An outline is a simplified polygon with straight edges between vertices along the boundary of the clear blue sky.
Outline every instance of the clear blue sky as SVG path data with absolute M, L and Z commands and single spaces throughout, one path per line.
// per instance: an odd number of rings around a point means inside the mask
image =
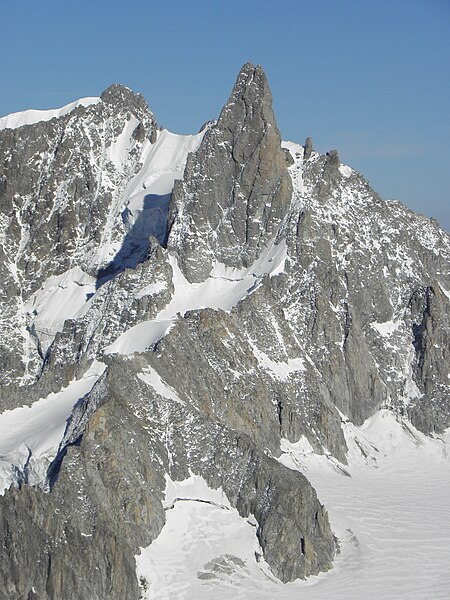
M 177 133 L 196 132 L 204 121 L 216 117 L 229 94 L 241 64 L 249 60 L 264 67 L 272 89 L 275 111 L 283 138 L 302 143 L 309 134 L 318 150 L 338 149 L 342 160 L 363 173 L 383 198 L 397 198 L 415 210 L 436 218 L 450 231 L 450 0 L 258 0 L 195 1 L 99 0 L 68 2 L 52 0 L 0 0 L 1 37 L 0 42 L 0 115 L 30 108 L 55 108 L 80 97 L 98 95 L 110 84 L 118 81 L 144 94 L 159 123 Z

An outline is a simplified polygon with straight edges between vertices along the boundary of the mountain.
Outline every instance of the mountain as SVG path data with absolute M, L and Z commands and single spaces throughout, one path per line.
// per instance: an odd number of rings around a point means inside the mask
M 369 476 L 377 467 L 386 490 L 416 465 L 424 475 L 438 473 L 442 493 L 450 500 L 448 468 L 450 313 L 450 236 L 434 221 L 415 214 L 399 203 L 382 201 L 359 173 L 341 163 L 335 150 L 320 156 L 308 138 L 304 145 L 281 141 L 264 70 L 245 64 L 219 117 L 193 136 L 180 136 L 160 128 L 142 96 L 120 85 L 56 111 L 28 111 L 0 119 L 1 322 L 0 487 L 3 599 L 109 599 L 223 597 L 290 597 L 308 583 L 283 584 L 329 571 L 330 582 L 340 563 L 351 567 L 358 538 L 333 517 L 336 500 L 326 481 L 348 480 L 354 494 L 381 493 Z M 435 570 L 450 557 L 443 542 L 436 551 Z M 411 510 L 406 500 L 392 502 L 392 515 Z M 374 597 L 353 586 L 354 598 Z M 351 587 L 343 585 L 342 597 L 351 597 Z M 410 550 L 429 539 L 411 541 Z

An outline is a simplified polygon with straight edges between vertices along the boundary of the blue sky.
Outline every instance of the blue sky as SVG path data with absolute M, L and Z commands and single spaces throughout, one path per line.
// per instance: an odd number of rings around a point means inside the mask
M 205 120 L 215 118 L 228 97 L 241 64 L 249 60 L 264 67 L 272 89 L 275 112 L 283 138 L 302 143 L 310 135 L 317 150 L 338 149 L 342 161 L 362 172 L 383 198 L 397 198 L 418 212 L 435 217 L 450 231 L 450 0 L 286 0 L 196 1 L 92 0 L 67 3 L 53 0 L 0 0 L 2 35 L 0 39 L 0 115 L 30 108 L 55 108 L 83 96 L 99 95 L 111 83 L 120 82 L 144 94 L 159 123 L 178 133 L 196 132 Z

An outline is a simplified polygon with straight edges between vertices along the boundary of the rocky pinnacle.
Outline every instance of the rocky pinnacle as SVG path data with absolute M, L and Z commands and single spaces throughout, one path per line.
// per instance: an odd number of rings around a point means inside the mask
M 292 193 L 292 187 L 272 106 L 272 98 L 266 77 L 261 67 L 247 63 L 241 69 L 231 95 L 223 109 L 217 122 L 207 133 L 198 151 L 188 159 L 183 182 L 177 182 L 173 192 L 171 214 L 171 227 L 168 242 L 169 249 L 177 252 L 183 272 L 189 281 L 202 281 L 208 276 L 216 260 L 228 266 L 238 268 L 250 266 L 266 246 L 276 235 L 289 206 Z

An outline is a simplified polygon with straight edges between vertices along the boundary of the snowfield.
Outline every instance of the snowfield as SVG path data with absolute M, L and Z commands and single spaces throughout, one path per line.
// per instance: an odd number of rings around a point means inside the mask
M 129 228 L 133 227 L 139 219 L 145 219 L 147 211 L 152 211 L 149 215 L 154 221 L 156 220 L 155 207 L 158 202 L 167 210 L 175 180 L 182 178 L 188 154 L 197 150 L 202 140 L 206 130 L 194 135 L 180 135 L 172 133 L 165 129 L 158 132 L 156 143 L 152 144 L 147 140 L 144 145 L 141 158 L 143 165 L 140 171 L 127 187 L 124 193 L 123 208 L 124 206 L 123 218 Z M 166 214 L 161 215 L 161 242 L 164 238 L 166 227 Z M 126 146 L 121 154 L 126 157 Z
M 137 574 L 142 590 L 141 597 L 146 600 L 209 598 L 217 592 L 220 598 L 228 598 L 240 590 L 244 591 L 253 582 L 265 577 L 270 581 L 273 577 L 263 558 L 256 562 L 255 553 L 262 557 L 262 552 L 255 534 L 257 523 L 253 516 L 243 520 L 235 509 L 231 507 L 222 489 L 212 490 L 201 477 L 192 475 L 182 482 L 174 482 L 166 476 L 166 494 L 164 503 L 167 519 L 164 529 L 155 541 L 136 556 Z
M 41 289 L 34 293 L 24 306 L 24 310 L 32 316 L 31 321 L 38 336 L 43 350 L 46 351 L 53 340 L 57 332 L 63 331 L 64 323 L 67 319 L 75 319 L 82 314 L 87 300 L 96 292 L 95 279 L 82 271 L 79 267 L 75 267 L 58 276 L 52 276 L 42 285 Z
M 314 454 L 308 442 L 304 439 L 295 444 L 283 440 L 280 462 L 290 468 L 300 470 L 310 480 L 328 511 L 333 530 L 339 540 L 340 552 L 330 572 L 284 585 L 275 579 L 264 561 L 255 559 L 261 552 L 255 533 L 255 520 L 241 518 L 221 490 L 211 490 L 201 478 L 193 476 L 186 481 L 174 483 L 167 479 L 166 498 L 167 522 L 159 537 L 136 557 L 138 575 L 145 599 L 248 600 L 396 600 L 449 600 L 450 581 L 450 434 L 434 439 L 425 436 L 387 410 L 382 410 L 369 419 L 360 428 L 344 421 L 343 426 L 349 448 L 348 465 L 343 465 L 330 457 Z

